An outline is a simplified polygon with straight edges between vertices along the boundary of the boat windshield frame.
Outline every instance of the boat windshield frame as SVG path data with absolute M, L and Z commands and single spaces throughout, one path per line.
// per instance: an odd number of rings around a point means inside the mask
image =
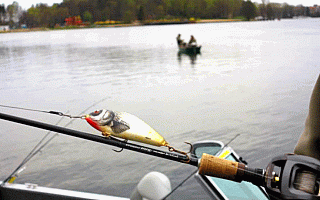
M 196 172 L 195 177 L 196 179 L 205 190 L 212 199 L 225 200 L 238 200 L 253 199 L 266 200 L 270 199 L 266 192 L 265 192 L 264 188 L 256 186 L 251 183 L 244 181 L 240 182 L 240 183 L 232 181 L 219 178 L 201 175 Z M 193 144 L 194 150 L 193 148 L 192 153 L 195 157 L 200 158 L 203 153 L 207 153 L 221 158 L 238 162 L 242 162 L 240 157 L 230 146 L 225 146 L 222 142 L 213 140 L 208 140 L 199 142 Z

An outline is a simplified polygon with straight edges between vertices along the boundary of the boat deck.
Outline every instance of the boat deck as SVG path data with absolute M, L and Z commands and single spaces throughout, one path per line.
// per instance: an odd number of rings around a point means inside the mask
M 128 200 L 128 198 L 117 197 L 99 194 L 90 193 L 75 191 L 60 189 L 44 187 L 39 186 L 35 184 L 25 183 L 27 184 L 20 184 L 6 183 L 5 185 L 0 187 L 0 200 L 7 200 L 5 199 L 11 200 L 15 199 L 24 200 L 78 200 L 92 199 L 109 200 Z

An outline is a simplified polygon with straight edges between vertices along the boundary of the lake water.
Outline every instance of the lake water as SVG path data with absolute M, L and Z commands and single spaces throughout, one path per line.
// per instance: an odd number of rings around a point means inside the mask
M 305 19 L 255 22 L 217 23 L 181 25 L 103 28 L 95 29 L 0 34 L 0 97 L 0 104 L 34 109 L 63 111 L 76 115 L 89 108 L 88 112 L 104 108 L 117 111 L 125 111 L 138 116 L 159 132 L 172 146 L 187 151 L 188 147 L 183 141 L 193 142 L 203 140 L 219 140 L 226 143 L 236 135 L 241 135 L 230 144 L 251 166 L 264 168 L 273 157 L 292 151 L 304 128 L 311 92 L 319 74 L 320 60 L 320 19 Z M 115 153 L 112 147 L 62 135 L 58 136 L 39 154 L 27 164 L 27 169 L 16 179 L 18 183 L 30 182 L 45 186 L 129 197 L 139 180 L 149 171 L 158 171 L 168 175 L 173 188 L 196 169 L 190 166 L 125 150 L 121 153 Z M 6 178 L 41 139 L 47 133 L 42 130 L 0 120 L 0 180 Z M 192 33 L 202 47 L 201 54 L 194 58 L 184 55 L 179 56 L 175 38 L 179 32 L 187 42 Z M 192 177 L 172 195 L 172 199 L 186 199 L 207 198 L 205 192 Z M 0 108 L 0 112 L 12 114 L 53 124 L 57 123 L 60 117 L 42 113 Z M 99 134 L 83 120 L 77 119 L 68 128 Z M 71 121 L 66 117 L 59 125 L 63 126 Z

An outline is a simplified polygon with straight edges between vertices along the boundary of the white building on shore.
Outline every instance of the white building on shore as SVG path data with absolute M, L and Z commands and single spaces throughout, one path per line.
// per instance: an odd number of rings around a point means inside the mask
M 0 25 L 0 31 L 6 31 L 10 30 L 10 29 L 9 25 Z

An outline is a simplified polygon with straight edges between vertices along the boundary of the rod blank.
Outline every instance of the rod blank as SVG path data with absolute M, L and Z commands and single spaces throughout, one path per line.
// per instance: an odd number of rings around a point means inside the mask
M 190 161 L 188 156 L 179 154 L 155 149 L 131 143 L 125 142 L 118 140 L 107 138 L 100 136 L 67 128 L 49 124 L 24 118 L 19 117 L 2 113 L 0 113 L 0 119 L 1 119 L 26 125 L 59 133 L 88 140 L 117 147 L 138 152 L 158 157 L 170 160 L 188 164 L 195 166 L 198 166 L 198 159 L 190 157 Z

